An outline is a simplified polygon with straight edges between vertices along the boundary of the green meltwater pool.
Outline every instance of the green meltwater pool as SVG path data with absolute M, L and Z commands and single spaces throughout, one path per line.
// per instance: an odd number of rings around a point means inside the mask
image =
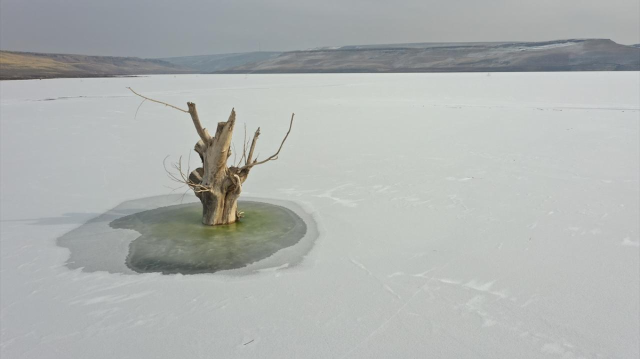
M 305 222 L 292 211 L 286 208 L 266 203 L 244 201 L 238 206 L 245 216 L 235 224 L 216 226 L 206 226 L 201 224 L 202 207 L 200 203 L 193 203 L 159 208 L 130 215 L 111 221 L 110 226 L 115 229 L 130 229 L 140 233 L 139 237 L 131 242 L 126 260 L 127 266 L 137 272 L 152 272 L 193 274 L 240 268 L 268 257 L 282 249 L 294 245 L 304 236 L 306 229 Z
M 298 265 L 312 248 L 318 236 L 318 231 L 314 218 L 293 202 L 271 199 L 241 199 L 238 203 L 239 210 L 244 212 L 244 217 L 235 224 L 211 227 L 201 224 L 201 205 L 195 197 L 185 198 L 179 195 L 166 195 L 127 201 L 106 212 L 58 238 L 57 245 L 70 251 L 66 266 L 70 269 L 80 269 L 86 272 L 106 271 L 111 273 L 134 274 L 142 273 L 183 274 L 212 273 L 222 271 L 230 275 L 243 275 L 268 270 L 279 270 Z

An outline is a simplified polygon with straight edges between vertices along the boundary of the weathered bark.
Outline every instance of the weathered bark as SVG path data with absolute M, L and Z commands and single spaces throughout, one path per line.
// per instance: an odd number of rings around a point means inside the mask
M 200 139 L 196 144 L 194 150 L 199 154 L 204 166 L 195 170 L 189 176 L 189 184 L 203 204 L 203 214 L 202 223 L 206 225 L 214 225 L 234 223 L 237 219 L 237 199 L 240 193 L 241 186 L 227 166 L 227 160 L 230 155 L 230 148 L 236 115 L 233 109 L 227 121 L 218 123 L 215 136 L 211 137 L 207 130 L 201 126 L 195 103 L 188 103 L 189 112 Z
M 202 160 L 203 166 L 191 172 L 188 178 L 188 185 L 193 189 L 203 206 L 202 224 L 210 225 L 230 224 L 236 222 L 240 216 L 237 207 L 237 201 L 242 189 L 242 185 L 248 177 L 250 171 L 255 165 L 276 159 L 282 145 L 276 154 L 261 162 L 252 159 L 258 137 L 261 133 L 259 128 L 254 135 L 248 154 L 246 155 L 246 144 L 244 144 L 243 155 L 240 160 L 245 160 L 244 167 L 227 166 L 228 159 L 231 155 L 231 145 L 236 116 L 235 111 L 232 110 L 228 120 L 217 124 L 215 136 L 211 137 L 206 129 L 202 127 L 197 113 L 195 104 L 188 102 L 189 112 L 200 139 L 196 144 L 194 148 Z M 292 115 L 290 127 L 282 143 L 285 141 L 290 131 L 293 119 Z

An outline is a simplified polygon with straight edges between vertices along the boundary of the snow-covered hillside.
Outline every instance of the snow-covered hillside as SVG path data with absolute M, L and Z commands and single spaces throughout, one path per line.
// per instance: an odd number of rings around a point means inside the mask
M 640 112 L 640 72 L 593 73 L 261 75 L 191 75 L 1 82 L 0 134 L 1 238 L 0 246 L 1 354 L 2 359 L 95 358 L 545 358 L 636 358 L 640 353 L 639 324 Z M 205 128 L 225 119 L 233 106 L 238 113 L 237 144 L 241 143 L 243 121 L 250 131 L 261 125 L 260 155 L 268 155 L 277 148 L 293 111 L 297 121 L 279 159 L 255 169 L 242 188 L 245 195 L 296 202 L 316 220 L 320 236 L 303 262 L 249 275 L 204 274 L 200 275 L 118 274 L 67 269 L 68 249 L 55 246 L 57 238 L 125 201 L 170 193 L 173 184 L 166 176 L 161 160 L 189 154 L 198 137 L 187 114 L 146 102 L 134 118 L 140 100 L 128 91 L 127 86 L 151 97 L 178 105 L 196 101 Z

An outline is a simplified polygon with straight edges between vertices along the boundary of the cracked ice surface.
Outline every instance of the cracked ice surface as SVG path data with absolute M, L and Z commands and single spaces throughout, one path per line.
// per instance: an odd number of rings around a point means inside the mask
M 639 357 L 639 154 L 640 78 L 638 72 L 466 74 L 200 75 L 0 82 L 1 290 L 1 358 L 361 358 L 382 357 L 477 358 Z M 128 93 L 126 85 L 152 97 L 178 105 L 194 101 L 207 128 L 227 117 L 232 106 L 250 130 L 263 127 L 258 149 L 262 157 L 274 152 L 287 128 L 290 112 L 296 112 L 296 124 L 278 160 L 255 169 L 243 187 L 245 195 L 295 201 L 316 219 L 320 236 L 309 253 L 297 266 L 278 265 L 247 276 L 230 276 L 222 273 L 185 276 L 147 273 L 133 276 L 67 269 L 68 250 L 56 246 L 56 238 L 125 201 L 172 192 L 161 163 L 164 156 L 188 156 L 197 138 L 188 116 L 161 106 L 145 103 L 134 118 L 139 99 Z

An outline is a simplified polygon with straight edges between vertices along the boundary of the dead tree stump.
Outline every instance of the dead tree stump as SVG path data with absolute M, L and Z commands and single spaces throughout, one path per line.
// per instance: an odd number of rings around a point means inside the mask
M 194 148 L 202 162 L 202 166 L 191 172 L 187 177 L 182 171 L 181 163 L 176 165 L 179 175 L 169 174 L 176 181 L 187 184 L 201 201 L 203 208 L 202 224 L 211 226 L 235 223 L 242 216 L 237 207 L 237 201 L 242 190 L 242 186 L 253 167 L 277 159 L 280 152 L 292 128 L 294 114 L 292 114 L 288 130 L 276 153 L 261 161 L 253 157 L 257 141 L 260 134 L 260 128 L 257 129 L 250 143 L 246 141 L 246 127 L 243 145 L 243 152 L 238 163 L 228 167 L 228 161 L 231 155 L 232 136 L 236 121 L 236 114 L 233 108 L 227 121 L 218 123 L 214 136 L 211 136 L 208 130 L 202 126 L 197 112 L 195 103 L 188 102 L 188 111 L 172 105 L 145 97 L 130 89 L 135 94 L 147 100 L 163 104 L 190 114 L 193 123 L 200 138 Z

